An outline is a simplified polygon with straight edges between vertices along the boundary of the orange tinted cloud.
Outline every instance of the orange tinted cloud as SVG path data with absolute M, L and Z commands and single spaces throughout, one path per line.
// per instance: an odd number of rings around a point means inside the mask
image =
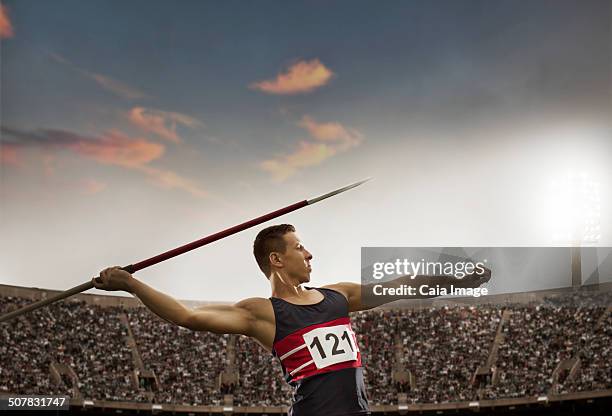
M 264 161 L 260 165 L 261 169 L 270 173 L 275 181 L 281 182 L 293 175 L 300 169 L 311 166 L 318 165 L 335 154 L 336 150 L 332 147 L 324 143 L 317 143 L 301 141 L 297 150 L 290 154 L 277 156 L 276 158 Z
M 73 150 L 80 154 L 90 157 L 101 163 L 116 165 L 142 172 L 156 185 L 168 189 L 179 189 L 187 192 L 196 197 L 203 197 L 208 194 L 194 181 L 184 177 L 173 171 L 151 167 L 147 164 L 161 157 L 164 152 L 165 148 L 162 144 L 155 143 L 142 139 L 132 139 L 116 131 L 112 131 L 96 142 L 80 141 L 71 146 Z
M 18 157 L 16 148 L 12 146 L 5 144 L 0 144 L 0 164 L 5 165 L 20 166 L 20 162 Z
M 77 66 L 67 59 L 60 55 L 52 52 L 47 52 L 48 55 L 54 60 L 69 67 L 84 76 L 94 81 L 103 88 L 124 99 L 133 100 L 149 97 L 147 95 L 139 90 L 124 83 L 104 75 L 83 69 Z
M 141 166 L 161 157 L 163 155 L 165 148 L 162 144 L 151 142 L 144 139 L 133 139 L 117 131 L 111 131 L 96 140 L 80 140 L 74 143 L 68 145 L 72 150 L 80 154 L 93 159 L 101 163 L 121 166 L 131 168 Z
M 89 195 L 93 195 L 101 192 L 107 188 L 108 184 L 94 179 L 85 179 L 80 182 L 81 189 L 83 193 Z
M 179 189 L 190 193 L 192 196 L 200 198 L 208 195 L 209 194 L 194 181 L 184 177 L 173 171 L 154 168 L 149 166 L 140 166 L 138 169 L 146 174 L 153 183 L 163 188 L 170 189 Z
M 330 81 L 334 73 L 324 65 L 317 59 L 309 61 L 300 61 L 293 64 L 283 73 L 279 73 L 275 79 L 262 81 L 253 83 L 250 87 L 269 94 L 292 94 L 307 93 L 325 85 Z
M 3 163 L 14 164 L 18 162 L 15 149 L 36 146 L 51 147 L 70 150 L 82 156 L 102 164 L 119 166 L 134 171 L 142 173 L 156 185 L 168 189 L 178 189 L 187 192 L 196 197 L 211 196 L 198 185 L 196 181 L 184 177 L 170 170 L 155 168 L 148 164 L 161 158 L 165 151 L 165 145 L 138 138 L 132 138 L 119 131 L 113 130 L 96 137 L 87 137 L 69 131 L 45 129 L 33 131 L 25 131 L 2 126 L 1 131 L 12 144 L 0 144 L 0 155 Z M 92 180 L 86 180 L 80 183 L 83 192 L 91 194 L 99 192 L 106 188 L 107 184 Z M 53 157 L 44 159 L 43 167 L 54 170 Z
M 84 71 L 80 71 L 87 76 L 95 81 L 101 86 L 106 89 L 119 96 L 126 99 L 131 100 L 148 97 L 144 93 L 128 85 L 121 82 L 100 74 Z
M 135 125 L 145 131 L 154 133 L 163 138 L 178 143 L 182 141 L 176 131 L 177 123 L 192 128 L 204 125 L 200 121 L 196 119 L 183 114 L 143 108 L 144 107 L 134 107 L 128 114 L 129 120 Z
M 160 158 L 165 150 L 165 146 L 142 138 L 132 138 L 117 130 L 111 130 L 99 136 L 86 136 L 66 130 L 48 129 L 40 129 L 32 131 L 28 131 L 2 126 L 0 130 L 7 140 L 5 144 L 15 148 L 22 148 L 33 146 L 44 148 L 52 148 L 69 149 L 81 155 L 95 160 L 101 163 L 129 167 L 139 166 Z
M 50 177 L 54 175 L 56 170 L 56 159 L 52 154 L 48 153 L 42 157 L 43 165 L 44 172 L 45 176 Z
M 298 126 L 305 128 L 313 138 L 321 141 L 336 142 L 342 142 L 346 144 L 355 145 L 361 141 L 361 136 L 359 132 L 353 129 L 349 129 L 343 126 L 338 122 L 318 123 L 311 117 L 306 115 L 302 119 L 298 124 Z
M 0 39 L 3 39 L 13 37 L 14 35 L 13 27 L 9 17 L 7 9 L 4 5 L 0 4 Z
M 309 116 L 304 116 L 297 126 L 305 128 L 309 133 L 313 140 L 309 141 L 300 141 L 297 149 L 292 153 L 278 156 L 273 159 L 266 160 L 260 164 L 260 168 L 265 171 L 270 173 L 275 181 L 281 182 L 293 175 L 301 169 L 317 165 L 337 154 L 346 151 L 352 147 L 359 145 L 362 140 L 362 136 L 357 130 L 344 127 L 339 122 L 319 123 Z

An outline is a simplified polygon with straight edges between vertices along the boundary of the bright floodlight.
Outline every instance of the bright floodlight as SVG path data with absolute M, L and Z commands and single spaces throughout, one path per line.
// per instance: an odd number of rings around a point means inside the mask
M 551 215 L 551 219 L 555 225 L 556 231 L 553 236 L 553 240 L 557 243 L 569 243 L 573 245 L 594 244 L 598 243 L 601 237 L 600 210 L 600 184 L 587 173 L 583 172 L 579 174 L 571 173 L 561 180 L 554 182 L 553 186 L 555 203 Z

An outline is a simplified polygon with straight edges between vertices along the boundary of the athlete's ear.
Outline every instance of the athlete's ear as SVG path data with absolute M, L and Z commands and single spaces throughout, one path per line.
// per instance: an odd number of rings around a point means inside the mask
M 281 260 L 280 253 L 276 252 L 271 252 L 269 256 L 270 264 L 273 266 L 278 267 L 282 267 L 283 265 L 282 258 Z

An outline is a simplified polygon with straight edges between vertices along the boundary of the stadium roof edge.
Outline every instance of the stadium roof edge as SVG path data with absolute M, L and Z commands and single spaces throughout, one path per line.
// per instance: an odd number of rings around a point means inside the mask
M 451 298 L 450 297 L 397 301 L 378 308 L 383 309 L 396 309 L 400 308 L 415 309 L 446 305 L 467 305 L 517 303 L 526 303 L 532 301 L 537 301 L 547 296 L 574 292 L 574 287 L 564 287 L 543 290 L 483 296 L 478 298 L 471 297 Z M 103 295 L 82 293 L 70 298 L 83 301 L 89 304 L 94 304 L 102 306 L 122 306 L 130 308 L 144 306 L 137 298 L 129 296 Z M 53 294 L 62 292 L 58 290 L 2 284 L 0 284 L 0 296 L 16 296 L 39 300 Z M 612 291 L 612 282 L 607 282 L 591 285 L 585 285 L 580 288 L 586 291 Z M 210 304 L 226 304 L 234 302 L 222 302 L 202 301 L 182 300 L 180 301 L 191 307 L 195 307 Z

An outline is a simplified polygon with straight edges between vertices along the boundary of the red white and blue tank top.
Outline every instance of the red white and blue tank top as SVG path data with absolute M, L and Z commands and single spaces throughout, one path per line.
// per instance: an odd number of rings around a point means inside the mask
M 344 295 L 334 290 L 325 288 L 314 288 L 324 295 L 323 301 L 310 305 L 296 305 L 279 298 L 270 297 L 274 311 L 276 322 L 276 330 L 272 353 L 279 359 L 286 381 L 296 389 L 289 416 L 306 416 L 321 415 L 330 416 L 365 415 L 369 414 L 361 361 L 361 355 L 355 334 L 351 327 L 348 312 L 348 302 Z

